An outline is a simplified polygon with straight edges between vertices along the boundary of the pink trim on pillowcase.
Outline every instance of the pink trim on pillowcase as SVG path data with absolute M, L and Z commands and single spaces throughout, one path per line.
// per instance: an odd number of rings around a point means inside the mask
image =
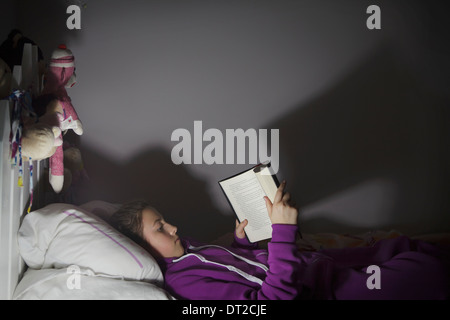
M 88 224 L 95 229 L 118 245 L 122 248 L 137 262 L 141 269 L 143 268 L 143 265 L 142 264 L 136 256 L 127 248 L 112 237 L 111 236 L 107 234 L 96 226 L 89 222 L 85 220 L 81 217 L 75 213 L 66 211 L 64 211 L 65 214 L 69 216 L 73 216 L 77 218 L 83 222 Z

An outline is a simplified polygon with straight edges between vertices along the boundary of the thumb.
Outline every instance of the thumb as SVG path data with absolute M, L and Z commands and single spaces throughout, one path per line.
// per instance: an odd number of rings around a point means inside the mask
M 237 219 L 236 222 L 236 227 L 235 232 L 238 238 L 242 238 L 241 239 L 245 237 L 245 233 L 244 229 L 247 225 L 248 224 L 248 220 L 246 219 L 239 223 Z
M 248 223 L 248 220 L 246 219 L 245 218 L 242 222 L 238 223 L 240 222 L 236 219 L 236 231 L 238 231 L 242 232 Z

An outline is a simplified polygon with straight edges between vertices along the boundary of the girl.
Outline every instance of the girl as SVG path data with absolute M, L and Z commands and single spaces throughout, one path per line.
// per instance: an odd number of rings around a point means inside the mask
M 113 222 L 117 229 L 131 238 L 148 250 L 159 262 L 164 273 L 166 289 L 177 299 L 220 299 L 224 300 L 245 299 L 257 300 L 266 299 L 449 299 L 449 287 L 447 270 L 438 258 L 441 254 L 437 247 L 425 242 L 417 241 L 404 237 L 379 241 L 372 247 L 321 250 L 317 252 L 300 252 L 296 245 L 298 210 L 290 204 L 290 194 L 283 192 L 287 183 L 283 182 L 278 189 L 273 203 L 265 196 L 266 205 L 272 224 L 273 232 L 267 250 L 258 249 L 256 244 L 251 244 L 246 239 L 244 229 L 248 221 L 236 222 L 235 236 L 233 244 L 227 248 L 215 245 L 204 245 L 188 239 L 180 239 L 177 234 L 177 228 L 167 222 L 159 212 L 143 201 L 132 202 L 121 207 L 113 216 Z

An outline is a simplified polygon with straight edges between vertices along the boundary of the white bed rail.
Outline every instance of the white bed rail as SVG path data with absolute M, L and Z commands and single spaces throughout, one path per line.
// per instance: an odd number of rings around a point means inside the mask
M 28 159 L 23 159 L 23 187 L 18 186 L 19 170 L 18 166 L 13 165 L 10 159 L 10 147 L 9 138 L 11 126 L 11 111 L 12 103 L 9 99 L 0 100 L 0 123 L 1 127 L 0 156 L 0 248 L 0 300 L 11 299 L 17 284 L 21 277 L 26 267 L 18 252 L 17 234 L 23 214 L 27 211 L 30 198 L 29 185 L 33 183 L 33 208 L 38 208 L 42 206 L 43 192 L 41 178 L 43 171 L 44 161 L 37 162 L 33 160 L 33 177 L 31 182 Z M 25 44 L 23 56 L 22 66 L 14 66 L 12 88 L 31 89 L 32 94 L 39 92 L 39 80 L 37 74 L 37 47 Z

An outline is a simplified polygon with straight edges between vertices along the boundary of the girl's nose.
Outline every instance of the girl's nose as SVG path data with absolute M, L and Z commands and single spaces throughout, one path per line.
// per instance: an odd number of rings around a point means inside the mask
M 169 224 L 168 228 L 169 230 L 170 235 L 175 235 L 177 232 L 177 227 Z

